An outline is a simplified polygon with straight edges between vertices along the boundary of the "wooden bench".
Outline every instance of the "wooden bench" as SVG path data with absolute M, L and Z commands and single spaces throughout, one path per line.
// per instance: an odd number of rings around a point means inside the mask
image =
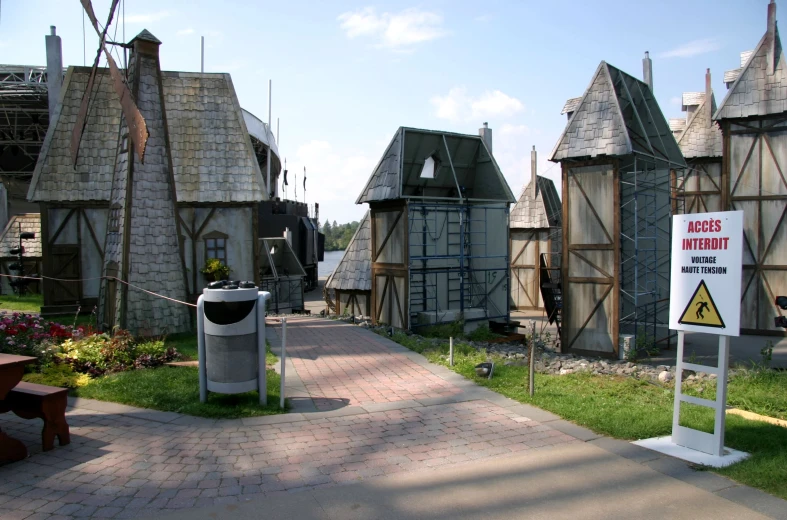
M 0 413 L 11 411 L 18 416 L 25 419 L 41 418 L 44 422 L 42 433 L 42 445 L 43 451 L 48 451 L 54 448 L 54 440 L 56 436 L 61 446 L 70 444 L 70 432 L 65 417 L 68 389 L 48 386 L 24 382 L 20 382 L 10 391 L 4 400 L 0 402 Z

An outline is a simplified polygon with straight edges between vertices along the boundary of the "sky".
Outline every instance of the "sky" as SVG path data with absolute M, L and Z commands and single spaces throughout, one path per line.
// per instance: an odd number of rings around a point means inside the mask
M 342 223 L 360 219 L 368 207 L 354 202 L 399 126 L 475 134 L 485 121 L 493 131 L 493 153 L 515 196 L 530 178 L 530 149 L 538 150 L 538 173 L 554 180 L 560 190 L 560 167 L 547 159 L 566 125 L 566 115 L 559 115 L 566 99 L 582 95 L 602 59 L 640 79 L 645 50 L 653 60 L 654 92 L 666 118 L 681 117 L 681 93 L 704 90 L 705 69 L 710 67 L 717 104 L 725 96 L 724 71 L 740 67 L 740 52 L 753 49 L 766 30 L 767 0 L 666 0 L 645 3 L 638 0 L 487 0 L 483 1 L 439 0 L 382 2 L 348 1 L 122 0 L 111 32 L 116 41 L 128 40 L 145 28 L 163 42 L 160 53 L 163 70 L 200 71 L 200 36 L 206 37 L 205 72 L 229 72 L 242 106 L 264 121 L 268 120 L 268 79 L 272 80 L 272 129 L 279 129 L 278 147 L 291 175 L 297 175 L 297 199 L 303 202 L 302 171 L 307 168 L 306 203 L 320 203 L 320 219 Z M 92 64 L 99 40 L 88 23 L 83 34 L 83 13 L 79 0 L 0 0 L 0 64 L 46 65 L 44 38 L 53 24 L 62 38 L 64 65 Z M 102 24 L 109 13 L 110 0 L 93 0 L 94 10 Z M 295 198 L 291 181 L 287 198 Z

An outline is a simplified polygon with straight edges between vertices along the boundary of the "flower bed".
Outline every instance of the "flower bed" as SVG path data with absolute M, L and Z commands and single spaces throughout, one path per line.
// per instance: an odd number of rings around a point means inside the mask
M 137 341 L 127 331 L 117 330 L 113 334 L 99 333 L 88 326 L 73 327 L 46 320 L 36 315 L 16 313 L 11 314 L 3 313 L 0 317 L 0 353 L 32 356 L 37 358 L 39 362 L 27 368 L 32 372 L 23 377 L 25 381 L 56 386 L 76 387 L 86 384 L 91 378 L 110 373 L 158 366 L 178 358 L 180 354 L 173 348 L 167 348 L 162 339 Z

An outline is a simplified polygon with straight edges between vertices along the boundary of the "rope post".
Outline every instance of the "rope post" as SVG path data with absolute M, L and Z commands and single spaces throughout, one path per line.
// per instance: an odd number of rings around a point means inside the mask
M 529 396 L 532 397 L 534 396 L 534 366 L 535 358 L 536 336 L 536 324 L 535 320 L 530 320 L 531 330 L 531 342 L 529 356 Z
M 280 408 L 284 409 L 285 405 L 285 369 L 286 347 L 286 326 L 287 322 L 286 317 L 281 317 L 282 330 L 280 368 Z
M 452 368 L 454 365 L 454 348 L 453 337 L 449 337 L 449 364 Z

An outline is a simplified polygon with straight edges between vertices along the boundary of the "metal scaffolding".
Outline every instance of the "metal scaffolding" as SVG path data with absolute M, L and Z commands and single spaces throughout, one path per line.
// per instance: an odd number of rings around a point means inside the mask
M 671 228 L 671 215 L 677 202 L 671 189 L 670 178 L 676 167 L 683 168 L 668 161 L 635 152 L 632 161 L 620 166 L 620 263 L 620 333 L 634 336 L 638 346 L 669 341 L 670 333 L 668 325 Z
M 0 65 L 0 180 L 6 187 L 11 197 L 24 200 L 49 123 L 47 78 L 46 67 Z
M 411 201 L 408 205 L 408 217 L 410 321 L 413 327 L 453 321 L 460 316 L 466 321 L 498 319 L 508 320 L 509 315 L 507 302 L 509 286 L 509 271 L 507 266 L 509 255 L 507 237 L 503 247 L 491 243 L 490 238 L 507 231 L 508 205 L 496 205 L 421 203 Z M 490 229 L 490 223 L 496 222 L 495 218 L 506 224 L 504 229 Z

